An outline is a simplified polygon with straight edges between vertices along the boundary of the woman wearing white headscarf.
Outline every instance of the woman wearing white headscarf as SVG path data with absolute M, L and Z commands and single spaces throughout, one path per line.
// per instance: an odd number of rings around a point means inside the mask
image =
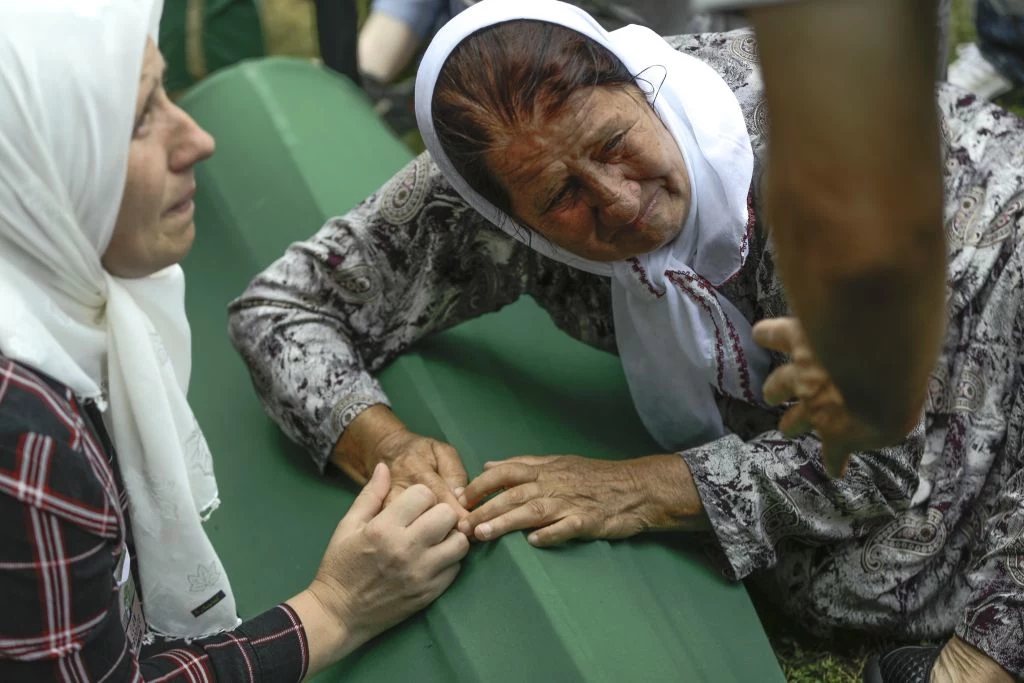
M 402 499 L 398 511 L 377 514 L 390 485 L 387 467 L 380 467 L 337 530 L 311 588 L 254 619 L 240 623 L 227 575 L 201 524 L 219 504 L 211 454 L 185 398 L 191 361 L 181 261 L 193 242 L 193 166 L 213 153 L 213 140 L 168 98 L 161 84 L 165 65 L 154 41 L 162 3 L 133 0 L 53 0 L 37 3 L 0 0 L 0 321 L 0 605 L 0 680 L 119 680 L 181 676 L 195 680 L 295 680 L 330 663 L 436 597 L 453 579 L 468 541 L 452 529 L 456 515 L 422 486 Z M 157 643 L 164 654 L 147 658 L 143 644 Z M 395 574 L 381 578 L 377 562 L 394 565 Z
M 707 529 L 713 533 L 714 555 L 730 579 L 757 578 L 796 620 L 820 633 L 839 628 L 950 642 L 935 673 L 958 681 L 1024 675 L 1024 377 L 1019 362 L 1024 350 L 1024 190 L 1019 175 L 1024 134 L 1016 117 L 945 88 L 939 90 L 948 228 L 950 332 L 932 378 L 924 419 L 899 447 L 857 453 L 843 479 L 831 479 L 823 468 L 821 439 L 802 432 L 807 399 L 783 414 L 761 402 L 814 398 L 793 382 L 795 369 L 815 374 L 826 399 L 831 386 L 798 334 L 772 346 L 795 355 L 791 365 L 752 344 L 752 323 L 789 313 L 761 206 L 766 113 L 753 38 L 744 32 L 663 39 L 636 26 L 607 34 L 580 10 L 552 0 L 484 0 L 447 23 L 429 48 L 418 76 L 417 115 L 430 153 L 415 161 L 361 205 L 294 247 L 255 280 L 232 309 L 232 334 L 273 417 L 323 465 L 331 461 L 361 481 L 377 461 L 389 463 L 396 491 L 417 481 L 469 509 L 459 527 L 485 541 L 522 528 L 539 547 L 573 538 L 618 538 L 651 531 Z M 470 483 L 454 449 L 410 432 L 392 412 L 371 374 L 425 335 L 504 306 L 527 293 L 569 334 L 621 358 L 637 411 L 666 453 L 609 463 L 575 455 L 515 458 L 489 466 Z M 940 649 L 928 648 L 908 655 L 926 676 Z

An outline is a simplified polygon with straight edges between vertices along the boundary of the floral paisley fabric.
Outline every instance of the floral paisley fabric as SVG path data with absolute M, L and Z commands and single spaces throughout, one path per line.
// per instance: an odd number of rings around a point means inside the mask
M 1024 303 L 1024 125 L 1017 117 L 960 91 L 940 87 L 937 102 L 942 115 L 949 256 L 949 327 L 942 356 L 933 374 L 926 413 L 918 427 L 901 446 L 855 456 L 844 480 L 829 480 L 820 464 L 820 443 L 813 435 L 789 440 L 773 429 L 779 414 L 722 396 L 717 405 L 732 434 L 681 454 L 692 471 L 715 533 L 712 553 L 728 577 L 764 583 L 793 617 L 817 633 L 845 627 L 891 637 L 945 637 L 954 631 L 1018 676 L 1024 676 Z M 426 155 L 419 157 L 353 211 L 330 222 L 259 275 L 232 307 L 231 330 L 236 345 L 247 361 L 265 408 L 323 466 L 345 427 L 366 407 L 388 401 L 372 375 L 419 338 L 507 305 L 526 293 L 539 302 L 566 333 L 594 347 L 615 352 L 609 280 L 545 259 L 493 229 L 457 196 Z M 787 304 L 761 214 L 760 189 L 767 119 L 753 35 L 743 31 L 668 38 L 674 48 L 706 61 L 726 79 L 744 111 L 756 158 L 751 200 L 755 223 L 749 255 L 742 271 L 720 290 L 752 321 L 787 314 Z

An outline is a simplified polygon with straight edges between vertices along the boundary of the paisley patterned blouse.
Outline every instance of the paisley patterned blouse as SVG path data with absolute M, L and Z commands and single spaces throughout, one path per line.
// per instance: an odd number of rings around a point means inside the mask
M 717 540 L 714 552 L 728 577 L 766 582 L 796 619 L 818 632 L 845 626 L 905 637 L 939 637 L 953 630 L 1020 676 L 1024 672 L 1024 460 L 1021 443 L 1024 408 L 1022 368 L 1024 257 L 1024 125 L 1014 115 L 943 86 L 937 100 L 942 118 L 949 262 L 949 325 L 942 356 L 933 373 L 926 413 L 918 427 L 901 446 L 855 456 L 844 480 L 828 479 L 820 463 L 820 443 L 813 435 L 789 440 L 774 429 L 778 414 L 725 398 L 718 405 L 733 434 L 682 454 L 693 473 Z M 355 209 L 329 223 L 261 273 L 231 308 L 231 334 L 248 364 L 266 410 L 322 467 L 344 429 L 365 407 L 388 401 L 372 375 L 420 338 L 511 303 L 524 294 L 531 295 L 566 333 L 596 348 L 615 352 L 609 281 L 545 259 L 493 229 L 452 190 L 427 156 L 419 157 Z M 764 158 L 766 113 L 753 36 L 743 31 L 668 38 L 672 45 L 711 64 L 732 88 L 746 116 L 757 160 Z M 759 219 L 762 166 L 757 163 L 752 191 L 755 230 L 749 256 L 741 273 L 720 290 L 752 321 L 787 314 L 787 302 L 775 269 L 769 232 Z

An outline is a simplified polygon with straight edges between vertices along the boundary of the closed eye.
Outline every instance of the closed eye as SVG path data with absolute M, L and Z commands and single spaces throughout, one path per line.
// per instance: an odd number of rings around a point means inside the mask
M 143 105 L 142 110 L 134 124 L 133 133 L 133 137 L 139 135 L 150 120 L 161 96 L 166 96 L 166 92 L 165 88 L 167 75 L 167 66 L 165 62 L 162 68 L 161 75 L 149 92 Z
M 605 154 L 609 154 L 617 150 L 621 145 L 626 134 L 620 132 L 612 137 L 604 146 L 601 151 Z
M 153 109 L 153 97 L 151 96 L 146 102 L 142 111 L 135 123 L 133 131 L 133 136 L 137 136 L 145 127 L 152 115 Z
M 561 205 L 576 194 L 579 188 L 578 182 L 569 179 L 548 203 L 541 214 L 546 213 Z

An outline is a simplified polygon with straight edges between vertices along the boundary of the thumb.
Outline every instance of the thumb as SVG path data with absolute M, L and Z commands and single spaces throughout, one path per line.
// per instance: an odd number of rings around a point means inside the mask
M 343 521 L 344 522 L 364 524 L 368 522 L 379 513 L 382 508 L 384 501 L 390 490 L 390 473 L 388 467 L 383 463 L 378 463 L 373 471 L 371 478 L 363 488 L 351 506 Z
M 793 344 L 792 337 L 795 319 L 791 317 L 781 317 L 783 318 L 765 319 L 757 322 L 752 329 L 752 336 L 755 343 L 764 348 L 782 353 L 789 354 Z
M 847 468 L 851 455 L 849 449 L 835 445 L 830 441 L 823 443 L 822 456 L 825 468 L 829 476 L 833 478 L 844 478 Z

